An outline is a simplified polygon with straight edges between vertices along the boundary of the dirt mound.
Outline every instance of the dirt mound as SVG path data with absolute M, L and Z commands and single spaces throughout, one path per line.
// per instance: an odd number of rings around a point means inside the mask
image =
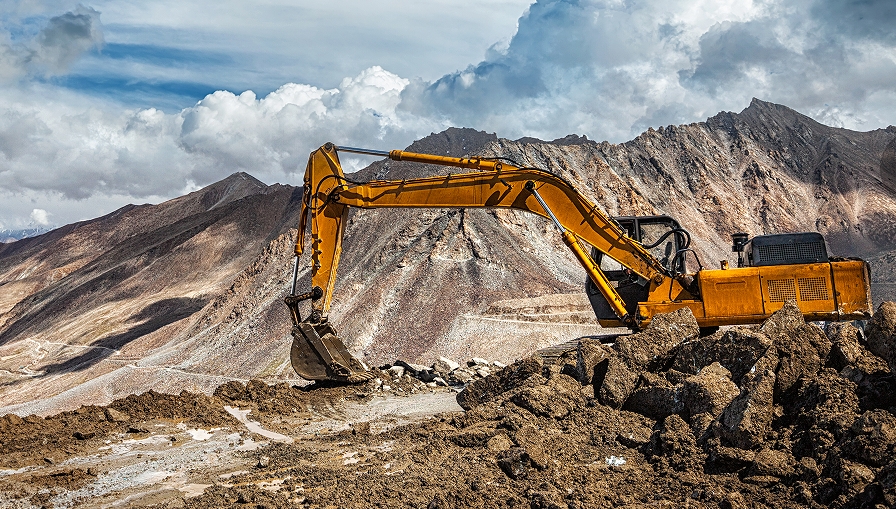
M 106 407 L 90 406 L 44 418 L 32 415 L 23 418 L 10 414 L 0 417 L 0 466 L 8 468 L 18 468 L 26 465 L 58 463 L 71 456 L 95 449 L 98 443 L 107 437 L 117 433 L 144 434 L 148 432 L 147 422 L 161 420 L 183 421 L 205 426 L 218 425 L 232 422 L 232 418 L 224 411 L 220 403 L 207 396 L 184 391 L 178 395 L 162 394 L 150 391 L 139 395 L 132 395 L 112 403 Z
M 896 504 L 896 409 L 892 399 L 871 396 L 895 389 L 893 376 L 869 350 L 864 338 L 853 326 L 841 325 L 825 331 L 803 321 L 789 304 L 760 327 L 728 329 L 700 339 L 688 311 L 666 316 L 649 329 L 610 346 L 584 340 L 575 359 L 561 358 L 562 365 L 546 365 L 538 358 L 525 359 L 469 385 L 457 396 L 466 411 L 379 434 L 341 434 L 312 443 L 280 444 L 263 452 L 271 462 L 228 486 L 218 486 L 185 503 L 187 507 L 255 506 L 276 507 L 515 507 L 566 508 L 620 506 L 759 507 L 882 507 Z M 272 476 L 283 481 L 278 490 L 269 488 Z

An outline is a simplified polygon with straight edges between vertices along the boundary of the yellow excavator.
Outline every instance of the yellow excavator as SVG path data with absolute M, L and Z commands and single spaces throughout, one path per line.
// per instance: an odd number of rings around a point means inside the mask
M 296 245 L 291 294 L 284 299 L 293 320 L 291 362 L 296 372 L 305 379 L 357 383 L 373 378 L 372 372 L 359 360 L 350 354 L 328 319 L 349 207 L 370 208 L 511 208 L 533 213 L 553 221 L 566 245 L 588 274 L 586 289 L 600 324 L 606 327 L 624 326 L 636 331 L 646 326 L 655 315 L 689 307 L 703 331 L 727 325 L 760 323 L 783 306 L 786 300 L 795 300 L 808 321 L 834 321 L 868 319 L 872 313 L 869 268 L 864 260 L 828 257 L 823 237 L 816 232 L 756 236 L 751 240 L 747 234 L 734 234 L 732 250 L 738 255 L 737 268 L 722 260 L 720 269 L 705 269 L 690 246 L 690 235 L 669 216 L 635 216 L 610 218 L 561 177 L 545 170 L 518 166 L 503 158 L 457 158 L 394 150 L 390 152 L 337 146 L 329 142 L 311 154 L 304 178 L 304 192 Z M 339 151 L 385 157 L 396 160 L 463 168 L 469 172 L 410 179 L 354 182 L 345 178 L 339 159 Z M 298 265 L 308 224 L 311 228 L 311 289 L 297 294 Z M 303 319 L 299 311 L 299 303 L 311 300 L 311 312 Z M 686 269 L 689 254 L 700 268 L 691 274 Z

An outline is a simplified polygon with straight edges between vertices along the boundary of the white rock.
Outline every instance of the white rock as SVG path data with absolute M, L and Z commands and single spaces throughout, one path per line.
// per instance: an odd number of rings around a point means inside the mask
M 619 457 L 611 455 L 605 459 L 605 462 L 608 466 L 615 467 L 621 466 L 626 464 L 626 461 L 624 457 Z
M 395 365 L 396 366 L 392 366 L 387 370 L 391 375 L 394 379 L 400 378 L 404 375 L 405 371 L 405 368 L 401 366 Z
M 418 373 L 423 371 L 427 371 L 431 369 L 426 366 L 411 363 L 403 361 L 396 361 L 395 365 L 402 366 L 412 373 Z
M 490 372 L 488 368 L 480 368 L 476 369 L 476 374 L 483 378 L 484 378 L 490 375 Z
M 449 373 L 459 368 L 460 366 L 459 364 L 448 358 L 444 357 L 439 357 L 437 361 L 434 363 L 433 368 L 435 371 L 440 373 L 445 374 Z
M 474 357 L 468 362 L 468 366 L 489 366 L 491 363 L 485 359 Z
M 495 367 L 501 369 L 507 367 L 506 364 L 504 364 L 499 361 L 495 361 L 491 364 Z
M 439 377 L 435 377 L 432 383 L 434 383 L 441 386 L 448 386 L 448 384 L 443 378 Z

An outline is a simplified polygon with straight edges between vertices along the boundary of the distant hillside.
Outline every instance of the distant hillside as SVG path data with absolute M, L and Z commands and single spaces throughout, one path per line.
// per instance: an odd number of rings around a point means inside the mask
M 40 235 L 49 231 L 51 231 L 51 228 L 43 227 L 31 227 L 33 228 L 18 229 L 14 230 L 10 229 L 0 229 L 0 243 L 8 243 L 17 241 L 23 239 Z
M 237 174 L 206 188 L 159 205 L 129 206 L 101 218 L 59 228 L 43 235 L 0 246 L 0 411 L 27 413 L 74 407 L 152 388 L 165 391 L 208 390 L 225 380 L 255 377 L 295 379 L 288 361 L 289 323 L 282 300 L 288 288 L 301 188 L 264 184 L 245 174 Z M 730 234 L 738 230 L 753 234 L 817 230 L 826 235 L 832 254 L 872 258 L 876 300 L 895 282 L 888 268 L 896 242 L 896 126 L 863 133 L 825 126 L 786 107 L 756 100 L 741 113 L 721 113 L 704 122 L 651 129 L 626 144 L 597 143 L 575 134 L 549 143 L 529 138 L 512 141 L 469 129 L 450 129 L 415 142 L 408 150 L 446 155 L 500 156 L 561 174 L 612 215 L 669 213 L 691 232 L 702 264 L 711 268 L 730 256 Z M 353 210 L 347 227 L 341 267 L 330 318 L 353 351 L 375 364 L 401 359 L 429 363 L 438 355 L 511 360 L 541 347 L 598 331 L 581 293 L 584 274 L 564 248 L 552 226 L 542 218 L 513 211 L 451 210 Z M 411 178 L 450 171 L 429 165 L 380 160 L 353 175 L 354 180 Z M 301 260 L 301 287 L 308 287 L 308 254 Z

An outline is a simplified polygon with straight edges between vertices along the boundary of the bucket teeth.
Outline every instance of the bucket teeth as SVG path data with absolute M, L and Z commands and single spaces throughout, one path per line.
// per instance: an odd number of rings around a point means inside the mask
M 324 380 L 348 383 L 362 383 L 377 376 L 362 362 L 350 354 L 344 344 L 335 334 L 332 328 L 328 325 L 315 326 L 308 323 L 300 323 L 292 329 L 293 341 L 291 351 L 291 362 L 296 373 L 302 377 L 311 380 Z

